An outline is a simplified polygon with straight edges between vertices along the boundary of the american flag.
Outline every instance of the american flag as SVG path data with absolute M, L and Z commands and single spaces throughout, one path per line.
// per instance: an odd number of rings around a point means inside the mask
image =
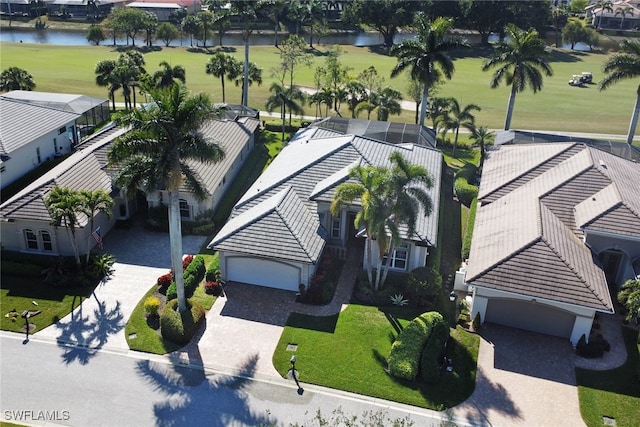
M 98 245 L 101 250 L 103 249 L 103 246 L 101 234 L 101 229 L 99 225 L 93 233 L 92 231 L 92 235 L 93 237 L 96 241 Z

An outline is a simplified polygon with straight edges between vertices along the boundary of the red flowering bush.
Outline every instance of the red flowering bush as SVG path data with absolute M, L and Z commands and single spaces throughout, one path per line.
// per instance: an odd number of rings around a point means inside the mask
M 183 266 L 183 270 L 185 270 L 193 260 L 195 256 L 191 255 L 187 255 L 187 256 L 183 258 L 182 264 Z
M 216 296 L 220 295 L 221 291 L 221 287 L 219 282 L 217 281 L 207 281 L 205 284 L 205 292 L 208 294 L 216 295 Z
M 161 276 L 157 279 L 157 283 L 158 287 L 162 289 L 166 289 L 170 285 L 173 280 L 172 273 L 170 272 L 166 274 Z

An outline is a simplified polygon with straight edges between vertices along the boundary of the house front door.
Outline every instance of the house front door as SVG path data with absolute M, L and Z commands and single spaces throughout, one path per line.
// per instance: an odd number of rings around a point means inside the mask
M 611 289 L 617 289 L 617 285 L 616 281 L 623 256 L 623 252 L 616 250 L 606 250 L 600 254 L 600 259 L 606 277 L 607 283 Z

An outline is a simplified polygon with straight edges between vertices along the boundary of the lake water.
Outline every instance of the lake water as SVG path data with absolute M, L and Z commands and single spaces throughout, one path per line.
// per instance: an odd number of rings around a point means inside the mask
M 48 29 L 44 30 L 37 30 L 30 28 L 3 28 L 0 34 L 0 41 L 7 42 L 15 42 L 78 46 L 91 44 L 86 39 L 86 32 L 82 31 Z M 314 39 L 314 43 L 362 46 L 381 45 L 384 39 L 377 32 L 361 32 L 359 33 L 350 33 L 332 34 L 321 38 L 319 42 Z M 274 43 L 274 35 L 254 33 L 249 40 L 252 45 L 270 45 Z M 244 45 L 241 34 L 231 33 L 223 35 L 223 45 L 230 46 Z M 190 46 L 190 38 L 186 36 L 181 39 L 173 40 L 170 46 Z M 413 37 L 409 32 L 396 35 L 396 42 Z M 206 43 L 210 46 L 218 45 L 218 36 L 214 37 Z M 123 38 L 118 38 L 117 45 L 125 45 L 127 41 Z M 112 39 L 107 38 L 101 45 L 112 45 Z M 140 46 L 145 45 L 141 37 L 136 40 L 136 45 Z M 154 41 L 155 46 L 164 46 L 163 41 Z M 281 34 L 279 38 L 282 42 L 284 38 Z M 308 44 L 309 37 L 304 37 Z

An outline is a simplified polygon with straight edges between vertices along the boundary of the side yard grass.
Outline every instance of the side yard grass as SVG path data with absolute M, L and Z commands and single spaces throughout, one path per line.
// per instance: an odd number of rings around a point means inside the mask
M 629 328 L 623 327 L 623 335 L 628 355 L 626 363 L 618 368 L 606 371 L 596 371 L 580 369 L 576 369 L 576 377 L 578 385 L 578 392 L 582 417 L 586 424 L 591 427 L 602 426 L 604 416 L 615 419 L 617 427 L 628 427 L 637 426 L 640 421 L 640 351 L 639 332 Z
M 479 337 L 460 328 L 452 330 L 452 339 L 448 354 L 452 358 L 454 371 L 450 373 L 445 372 L 437 385 L 428 386 L 417 382 L 400 381 L 386 373 L 386 359 L 389 355 L 392 344 L 401 328 L 420 313 L 414 309 L 389 308 L 381 309 L 372 306 L 352 305 L 338 315 L 321 318 L 292 313 L 283 332 L 273 357 L 274 367 L 285 378 L 290 366 L 290 358 L 294 353 L 297 358 L 296 367 L 301 381 L 426 408 L 441 410 L 454 406 L 468 398 L 474 389 L 479 341 Z M 291 343 L 297 345 L 295 352 L 286 350 Z
M 154 294 L 158 288 L 155 282 L 136 306 L 127 322 L 125 329 L 125 335 L 129 348 L 133 350 L 156 354 L 165 354 L 179 349 L 183 346 L 163 339 L 158 330 L 147 323 L 144 305 L 146 299 Z M 191 300 L 202 304 L 206 311 L 210 310 L 217 298 L 212 295 L 206 294 L 202 282 L 196 289 Z M 209 255 L 201 254 L 205 259 L 205 264 L 207 268 L 218 259 L 218 255 Z M 148 278 L 151 283 L 158 278 Z

